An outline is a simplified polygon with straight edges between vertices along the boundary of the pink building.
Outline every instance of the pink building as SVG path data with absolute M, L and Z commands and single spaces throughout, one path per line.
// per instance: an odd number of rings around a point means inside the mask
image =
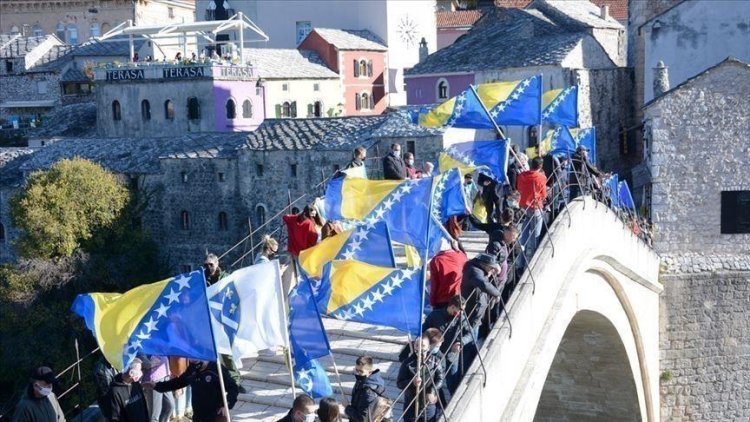
M 437 35 L 437 50 L 441 49 L 454 43 L 456 39 L 468 32 L 472 28 L 474 24 L 482 15 L 481 10 L 458 10 L 456 11 L 440 11 L 436 13 Z
M 386 90 L 387 48 L 383 41 L 367 30 L 346 30 L 323 28 L 314 28 L 298 47 L 301 50 L 311 50 L 316 52 L 323 60 L 330 69 L 339 74 L 343 89 L 343 105 L 346 116 L 367 115 L 375 115 L 383 113 L 388 104 Z

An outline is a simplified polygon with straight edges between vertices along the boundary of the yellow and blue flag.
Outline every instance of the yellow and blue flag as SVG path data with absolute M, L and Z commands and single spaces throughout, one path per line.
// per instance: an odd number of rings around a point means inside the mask
M 531 126 L 541 124 L 542 84 L 541 74 L 518 81 L 508 81 L 480 84 L 474 87 L 470 87 L 457 96 L 450 99 L 428 111 L 419 115 L 419 123 L 426 127 L 440 127 L 447 126 L 459 128 L 494 129 L 493 119 L 498 125 L 518 125 Z
M 206 292 L 204 273 L 201 269 L 158 282 L 137 287 L 124 293 L 91 293 L 78 295 L 72 306 L 72 311 L 83 318 L 88 329 L 93 333 L 102 352 L 109 363 L 118 370 L 124 370 L 138 354 L 169 356 L 177 356 L 212 361 L 217 358 Z
M 316 297 L 319 309 L 328 315 L 337 319 L 387 326 L 415 335 L 420 333 L 423 278 L 422 269 L 401 269 L 390 267 L 380 267 L 356 261 L 334 261 L 326 264 Z
M 445 172 L 452 168 L 458 168 L 463 173 L 469 173 L 479 169 L 501 184 L 506 183 L 506 177 L 508 161 L 509 147 L 509 142 L 506 140 L 492 140 L 490 141 L 477 141 L 460 143 L 454 144 L 447 148 L 440 155 L 439 163 L 441 172 Z
M 570 156 L 574 154 L 577 146 L 577 144 L 573 136 L 567 127 L 560 126 L 553 129 L 549 129 L 546 134 L 540 145 L 540 152 L 542 156 L 549 153 L 555 156 Z
M 596 164 L 596 131 L 594 127 L 588 128 L 570 128 L 569 130 L 575 141 L 576 146 L 585 146 L 589 151 L 588 158 L 591 163 Z
M 310 280 L 303 276 L 289 295 L 289 332 L 295 379 L 298 386 L 307 394 L 315 398 L 327 397 L 333 394 L 327 374 L 316 359 L 330 355 L 330 345 L 317 307 Z
M 381 266 L 395 266 L 395 260 L 392 248 L 390 235 L 387 224 L 383 221 L 375 221 L 368 223 L 359 223 L 353 228 L 323 240 L 316 245 L 301 252 L 299 256 L 299 264 L 309 277 L 320 278 L 325 263 L 335 260 L 349 260 L 353 259 Z
M 619 178 L 618 174 L 612 174 L 603 184 L 610 200 L 612 208 L 620 208 L 619 189 Z
M 618 202 L 620 207 L 635 210 L 636 208 L 628 185 L 626 181 L 620 181 L 618 185 L 618 196 L 619 198 Z
M 542 120 L 544 124 L 557 125 L 571 127 L 578 127 L 579 123 L 578 108 L 578 86 L 572 86 L 564 89 L 556 89 L 545 92 L 542 98 Z

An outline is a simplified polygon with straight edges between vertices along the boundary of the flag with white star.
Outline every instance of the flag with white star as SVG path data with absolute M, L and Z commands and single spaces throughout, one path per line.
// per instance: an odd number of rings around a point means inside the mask
M 91 293 L 78 295 L 72 306 L 72 311 L 83 318 L 88 329 L 92 331 L 104 356 L 113 367 L 119 370 L 125 369 L 138 354 L 169 356 L 178 356 L 203 360 L 214 360 L 218 357 L 211 329 L 206 293 L 204 273 L 201 269 L 158 282 L 139 286 L 124 293 Z
M 354 259 L 376 265 L 387 266 L 396 266 L 388 226 L 384 221 L 374 221 L 370 223 L 359 223 L 350 229 L 323 240 L 316 245 L 301 252 L 299 256 L 299 263 L 303 270 L 311 277 L 319 278 L 322 274 L 323 265 L 335 259 L 342 260 L 349 260 Z
M 470 87 L 457 96 L 452 98 L 428 111 L 420 114 L 418 121 L 420 125 L 427 127 L 442 127 L 446 126 L 459 128 L 488 129 L 494 129 L 494 125 L 489 118 L 487 113 L 481 103 L 479 98 Z
M 578 111 L 578 86 L 572 86 L 567 88 L 551 90 L 544 93 L 542 100 L 542 119 L 545 124 L 573 127 L 577 127 L 579 118 Z
M 237 367 L 242 367 L 242 358 L 255 356 L 258 351 L 287 345 L 287 338 L 280 269 L 277 260 L 238 269 L 208 288 L 209 305 L 211 312 L 214 334 L 219 352 L 233 357 Z
M 505 184 L 508 161 L 509 143 L 507 140 L 492 140 L 488 141 L 477 141 L 458 143 L 448 146 L 440 155 L 439 165 L 441 173 L 453 168 L 459 168 L 465 173 L 470 173 L 477 169 L 486 174 L 501 184 Z
M 604 189 L 606 194 L 610 200 L 611 204 L 613 208 L 620 208 L 619 185 L 619 175 L 616 173 L 610 176 L 603 184 Z
M 302 364 L 295 365 L 294 369 L 295 381 L 296 385 L 306 394 L 315 399 L 318 399 L 333 396 L 333 392 L 327 372 L 320 364 L 316 358 Z
M 328 315 L 337 319 L 387 326 L 415 335 L 419 335 L 421 320 L 421 307 L 423 280 L 422 269 L 404 269 L 376 266 L 356 261 L 333 261 L 325 266 L 317 296 L 318 306 Z
M 588 150 L 588 159 L 591 163 L 596 164 L 596 131 L 594 127 L 587 128 L 569 128 L 570 132 L 574 139 L 577 146 L 585 146 Z
M 539 145 L 540 155 L 543 156 L 549 154 L 556 156 L 572 156 L 575 152 L 577 144 L 573 136 L 568 128 L 563 126 L 559 126 L 553 129 L 548 129 L 544 137 Z
M 626 181 L 620 181 L 618 185 L 618 194 L 619 198 L 618 202 L 621 207 L 629 209 L 634 210 L 636 209 L 629 187 Z

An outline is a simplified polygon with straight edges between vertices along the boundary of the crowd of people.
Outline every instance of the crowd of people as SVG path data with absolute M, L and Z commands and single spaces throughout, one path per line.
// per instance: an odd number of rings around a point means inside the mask
M 357 358 L 354 373 L 355 383 L 349 399 L 341 404 L 333 398 L 323 398 L 318 404 L 308 395 L 297 396 L 290 411 L 280 422 L 340 421 L 344 414 L 351 421 L 376 422 L 389 420 L 395 399 L 402 400 L 404 421 L 437 421 L 478 353 L 481 343 L 504 310 L 504 305 L 533 256 L 547 227 L 569 201 L 581 195 L 591 195 L 606 204 L 610 199 L 606 179 L 610 176 L 591 164 L 586 147 L 579 147 L 571 157 L 537 157 L 530 160 L 514 144 L 503 184 L 481 171 L 464 175 L 463 190 L 472 210 L 468 215 L 451 217 L 444 225 L 451 238 L 429 262 L 428 313 L 423 324 L 422 335 L 403 349 L 399 356 L 400 365 L 396 385 L 402 392 L 398 398 L 386 397 L 384 381 L 372 357 L 364 355 Z M 216 362 L 204 362 L 166 356 L 139 356 L 120 374 L 102 358 L 94 369 L 98 404 L 105 420 L 168 422 L 186 417 L 196 421 L 220 421 L 226 413 L 219 381 L 223 377 L 228 407 L 234 407 L 239 393 L 245 393 L 237 368 L 230 356 L 222 356 L 221 376 Z M 296 281 L 297 259 L 301 251 L 343 231 L 342 223 L 322 219 L 322 202 L 318 199 L 298 211 L 281 217 L 287 231 L 287 249 L 294 271 L 283 271 L 282 285 L 288 293 Z M 41 367 L 34 372 L 13 417 L 13 422 L 39 421 L 60 422 L 66 420 L 51 389 L 58 382 L 50 368 Z M 392 181 L 431 176 L 435 168 L 427 161 L 421 169 L 416 169 L 413 152 L 401 153 L 401 146 L 394 143 L 382 161 L 383 177 Z M 488 243 L 483 253 L 469 259 L 460 240 L 464 230 L 478 230 L 488 233 Z M 625 211 L 620 211 L 623 221 L 632 232 L 650 244 L 651 228 L 647 221 Z M 279 256 L 279 241 L 265 235 L 253 263 L 267 262 Z M 216 255 L 208 254 L 204 262 L 205 277 L 209 286 L 226 276 Z M 368 150 L 358 146 L 343 171 L 365 166 Z M 276 350 L 265 350 L 260 354 L 275 355 Z

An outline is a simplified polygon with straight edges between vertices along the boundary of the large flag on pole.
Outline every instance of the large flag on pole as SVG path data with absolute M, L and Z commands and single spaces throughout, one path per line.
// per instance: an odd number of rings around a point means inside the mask
M 452 98 L 428 111 L 419 115 L 419 123 L 426 127 L 438 127 L 447 126 L 459 128 L 488 129 L 494 129 L 493 119 L 497 125 L 517 125 L 532 126 L 541 124 L 542 83 L 540 75 L 517 81 L 507 81 L 481 84 L 474 87 L 470 87 L 457 96 Z
M 334 318 L 387 326 L 415 335 L 419 335 L 421 323 L 421 307 L 423 279 L 422 269 L 402 269 L 376 266 L 356 261 L 334 261 L 326 265 L 316 294 L 319 310 Z
M 370 225 L 366 223 L 360 223 L 350 229 L 322 241 L 316 245 L 301 252 L 299 256 L 299 264 L 310 277 L 319 278 L 322 274 L 323 267 L 326 263 L 336 259 L 342 260 L 349 259 L 355 259 L 360 261 L 382 266 L 396 266 L 389 231 L 387 225 L 384 221 L 378 221 Z
M 620 208 L 619 189 L 619 176 L 615 173 L 610 176 L 604 183 L 605 191 L 606 189 L 612 208 Z
M 93 333 L 102 352 L 109 363 L 117 370 L 124 370 L 138 354 L 176 356 L 212 361 L 218 357 L 212 332 L 203 268 L 162 281 L 137 287 L 124 293 L 91 293 L 78 295 L 72 306 L 72 311 L 83 318 L 88 329 Z
M 466 142 L 454 144 L 446 148 L 440 155 L 439 164 L 441 172 L 445 172 L 453 168 L 458 168 L 464 173 L 470 173 L 477 169 L 485 172 L 500 184 L 506 183 L 507 164 L 508 166 L 509 142 L 506 140 L 492 140 L 490 141 L 480 141 Z
M 621 207 L 630 209 L 635 210 L 636 208 L 628 185 L 626 181 L 621 181 L 618 186 L 619 194 L 619 203 Z
M 287 346 L 287 336 L 285 324 L 283 296 L 281 286 L 278 260 L 238 269 L 208 288 L 209 305 L 218 352 L 232 356 L 238 367 L 242 367 L 242 358 L 254 356 L 258 350 L 270 349 L 280 346 Z
M 587 128 L 569 128 L 571 134 L 575 140 L 576 146 L 583 146 L 589 150 L 588 157 L 592 164 L 596 164 L 596 131 L 594 127 Z
M 289 295 L 289 332 L 293 362 L 293 371 L 297 385 L 307 394 L 315 398 L 330 397 L 333 393 L 327 374 L 316 360 L 330 354 L 330 345 L 318 310 L 310 281 L 303 275 L 298 284 Z
M 567 88 L 551 90 L 544 93 L 542 101 L 543 112 L 542 113 L 542 119 L 545 124 L 556 125 L 571 127 L 578 127 L 578 86 L 572 86 Z

